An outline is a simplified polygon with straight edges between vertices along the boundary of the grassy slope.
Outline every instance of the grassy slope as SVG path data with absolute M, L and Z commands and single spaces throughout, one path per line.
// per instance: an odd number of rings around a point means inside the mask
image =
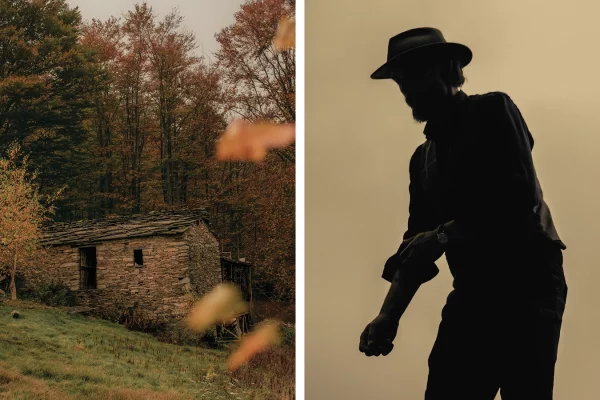
M 245 387 L 225 370 L 226 351 L 171 345 L 159 342 L 150 335 L 129 331 L 120 325 L 97 319 L 68 314 L 65 310 L 46 307 L 26 302 L 0 303 L 0 399 L 152 399 L 262 399 L 275 398 L 273 394 L 260 389 Z M 9 314 L 14 308 L 21 312 L 21 319 L 13 319 Z

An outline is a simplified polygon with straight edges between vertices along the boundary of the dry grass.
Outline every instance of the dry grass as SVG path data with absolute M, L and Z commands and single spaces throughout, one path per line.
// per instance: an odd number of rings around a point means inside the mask
M 8 368 L 4 362 L 0 368 L 0 399 L 23 400 L 68 400 L 73 398 L 49 387 L 48 384 L 41 380 L 25 376 L 18 372 Z
M 10 369 L 4 368 L 0 368 L 0 399 L 22 400 L 68 400 L 82 397 L 74 397 L 64 392 L 53 389 L 45 382 L 41 379 L 37 379 L 25 376 L 20 373 Z M 99 390 L 95 395 L 96 399 L 117 400 L 184 400 L 193 398 L 173 391 L 155 391 L 144 389 L 115 388 L 113 389 Z
M 26 302 L 6 302 L 0 306 L 0 399 L 28 400 L 33 399 L 178 399 L 293 399 L 295 379 L 293 349 L 277 348 L 257 356 L 235 374 L 227 371 L 226 363 L 230 349 L 214 350 L 190 346 L 179 346 L 160 342 L 150 335 L 129 331 L 120 325 L 97 319 L 68 314 L 65 310 L 41 306 Z M 22 319 L 12 319 L 9 313 L 14 309 L 21 311 Z
M 283 345 L 271 349 L 259 354 L 255 357 L 247 364 L 233 373 L 233 377 L 238 380 L 245 386 L 260 386 L 265 390 L 272 393 L 264 400 L 289 400 L 295 398 L 295 350 L 292 346 Z
M 107 392 L 100 394 L 100 397 L 107 400 L 183 400 L 192 399 L 192 397 L 183 395 L 173 391 L 163 392 L 159 392 L 143 389 L 133 389 L 121 388 L 119 389 L 112 389 Z

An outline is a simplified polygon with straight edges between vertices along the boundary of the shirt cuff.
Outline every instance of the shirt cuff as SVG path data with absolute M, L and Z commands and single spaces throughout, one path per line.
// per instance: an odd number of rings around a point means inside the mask
M 389 258 L 385 264 L 382 276 L 383 279 L 391 283 L 397 270 L 400 268 L 404 268 L 404 277 L 419 284 L 425 283 L 433 279 L 439 273 L 439 269 L 435 263 L 406 265 L 400 265 L 397 259 L 397 253 Z
M 448 243 L 459 243 L 465 241 L 465 234 L 461 228 L 456 222 L 457 221 L 453 220 L 443 224 L 443 228 L 448 238 Z

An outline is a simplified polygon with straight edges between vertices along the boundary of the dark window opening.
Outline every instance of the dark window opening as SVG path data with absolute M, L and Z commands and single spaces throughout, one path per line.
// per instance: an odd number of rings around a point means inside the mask
M 80 289 L 84 290 L 89 289 L 97 289 L 96 268 L 96 247 L 91 247 L 89 248 L 80 248 Z
M 139 250 L 134 250 L 134 266 L 143 266 L 143 253 L 141 249 L 137 249 Z

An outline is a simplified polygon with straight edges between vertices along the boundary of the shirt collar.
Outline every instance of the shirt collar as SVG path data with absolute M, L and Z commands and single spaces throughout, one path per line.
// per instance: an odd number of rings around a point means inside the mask
M 459 90 L 450 100 L 448 107 L 444 109 L 443 113 L 427 122 L 423 132 L 428 140 L 432 140 L 434 141 L 448 139 L 454 136 L 456 124 L 461 119 L 459 114 L 468 97 L 466 93 L 461 90 Z

